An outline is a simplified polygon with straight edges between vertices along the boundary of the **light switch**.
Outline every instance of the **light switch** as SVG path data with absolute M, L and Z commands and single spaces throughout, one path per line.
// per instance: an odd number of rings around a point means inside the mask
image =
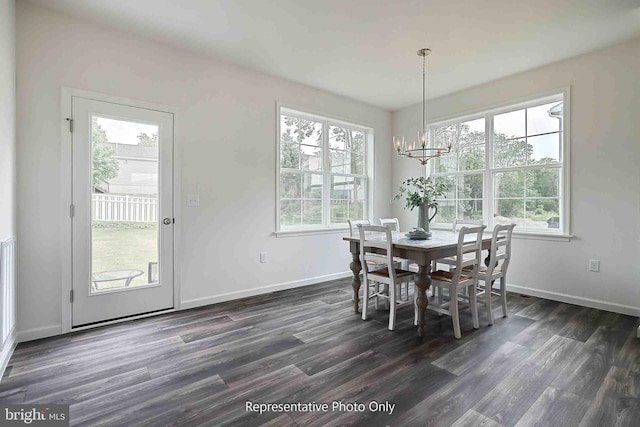
M 199 195 L 195 194 L 189 194 L 187 198 L 187 207 L 199 207 Z

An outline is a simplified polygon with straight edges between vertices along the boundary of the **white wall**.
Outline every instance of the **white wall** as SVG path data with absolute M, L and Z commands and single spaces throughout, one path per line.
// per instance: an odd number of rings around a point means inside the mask
M 15 18 L 15 0 L 0 0 L 0 242 L 16 235 L 16 69 L 15 46 L 16 37 Z M 11 356 L 15 343 L 15 330 L 11 330 L 4 343 L 0 341 L 0 374 L 2 374 Z M 3 293 L 5 298 L 13 293 Z M 15 301 L 13 301 L 13 308 L 15 311 Z
M 33 338 L 59 332 L 61 321 L 61 234 L 60 225 L 68 211 L 60 199 L 66 189 L 61 186 L 61 87 L 65 86 L 171 106 L 177 109 L 177 145 L 182 159 L 178 179 L 183 194 L 178 206 L 185 206 L 187 194 L 200 193 L 200 208 L 182 208 L 180 252 L 182 299 L 186 306 L 208 303 L 225 294 L 349 271 L 348 247 L 339 234 L 275 238 L 276 146 L 276 101 L 372 126 L 375 134 L 375 167 L 380 185 L 376 186 L 375 215 L 387 215 L 390 211 L 390 113 L 352 100 L 235 66 L 218 60 L 182 51 L 66 16 L 26 2 L 19 2 L 17 7 L 18 133 L 19 285 L 19 327 L 23 337 Z M 259 251 L 268 251 L 268 264 L 259 264 Z
M 508 282 L 531 294 L 566 300 L 626 313 L 640 315 L 640 137 L 640 38 L 631 41 L 433 100 L 428 103 L 427 110 L 431 121 L 493 107 L 514 100 L 571 85 L 571 219 L 573 239 L 569 242 L 514 239 L 513 260 L 510 268 Z M 421 107 L 417 105 L 392 113 L 393 134 L 412 134 L 420 124 Z M 394 156 L 392 161 L 393 191 L 408 176 L 421 174 L 412 161 Z M 394 213 L 404 222 L 414 224 L 417 214 L 405 212 L 399 203 L 394 206 Z M 601 273 L 588 272 L 588 259 L 601 259 Z
M 15 7 L 14 0 L 0 0 L 0 146 L 0 242 L 15 235 L 16 229 L 15 221 L 16 201 L 16 133 L 15 129 L 16 125 L 16 70 L 15 47 Z

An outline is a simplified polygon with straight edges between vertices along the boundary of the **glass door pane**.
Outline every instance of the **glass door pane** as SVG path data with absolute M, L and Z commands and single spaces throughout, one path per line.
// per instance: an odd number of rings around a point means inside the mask
M 91 115 L 91 126 L 92 179 L 91 188 L 91 294 L 157 284 L 159 270 L 158 259 L 159 167 L 159 125 Z

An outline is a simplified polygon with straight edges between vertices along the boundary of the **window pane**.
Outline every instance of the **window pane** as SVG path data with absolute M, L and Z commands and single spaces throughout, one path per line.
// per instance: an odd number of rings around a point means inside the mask
M 470 170 L 479 170 L 484 169 L 485 163 L 485 145 L 483 144 L 481 145 L 476 145 L 464 146 L 459 153 L 459 167 L 461 171 Z
M 525 139 L 513 139 L 509 140 L 504 138 L 504 135 L 495 135 L 493 150 L 494 166 L 497 167 L 507 167 L 527 165 L 532 149 L 532 148 L 526 144 Z
M 461 199 L 482 199 L 483 189 L 483 181 L 482 174 L 475 174 L 471 175 L 463 175 L 458 177 L 458 193 L 457 197 Z
M 535 137 L 528 137 L 527 140 L 532 152 L 529 164 L 540 164 L 557 163 L 560 159 L 560 152 L 562 133 L 557 133 L 553 134 L 543 135 Z
M 322 175 L 318 174 L 302 174 L 302 183 L 303 199 L 322 199 L 323 195 L 323 179 Z
M 533 135 L 552 132 L 560 131 L 561 119 L 562 118 L 557 115 L 562 112 L 562 102 L 554 102 L 527 109 L 527 135 Z
M 539 169 L 529 170 L 526 172 L 527 182 L 527 187 L 526 194 L 527 198 L 544 197 L 550 197 L 557 198 L 559 195 L 559 177 L 560 169 L 556 168 L 543 168 Z
M 453 223 L 453 221 L 456 216 L 456 204 L 455 200 L 447 200 L 443 201 L 439 201 L 437 216 L 433 219 L 437 223 Z
M 292 173 L 283 173 L 280 177 L 280 196 L 282 199 L 297 198 L 301 198 L 301 175 Z
M 355 200 L 357 201 L 351 201 L 349 205 L 349 217 L 352 219 L 364 219 L 364 205 L 365 207 L 364 201 L 360 200 Z
M 281 139 L 288 138 L 300 144 L 310 145 L 314 146 L 321 147 L 322 143 L 322 123 L 320 122 L 289 116 L 283 115 L 281 117 Z
M 331 149 L 329 155 L 330 167 L 332 173 L 349 173 L 347 169 L 349 161 L 347 157 L 348 152 L 337 150 Z
M 300 169 L 300 146 L 289 138 L 288 140 L 283 134 L 283 138 L 281 138 L 280 153 L 280 162 L 281 168 Z
M 527 220 L 525 225 L 528 227 L 541 228 L 559 228 L 559 199 L 526 199 L 526 216 Z
M 499 224 L 515 222 L 515 223 L 520 225 L 523 223 L 524 213 L 524 199 L 497 199 L 495 202 L 495 213 L 494 222 Z
M 281 209 L 280 214 L 280 221 L 282 226 L 301 225 L 301 200 L 282 200 L 281 198 L 280 205 Z
M 355 174 L 364 174 L 364 156 L 359 154 L 347 151 L 332 150 L 330 152 L 331 171 L 334 173 Z
M 318 171 L 322 170 L 322 152 L 321 148 L 314 146 L 304 145 L 300 145 L 301 159 L 301 170 L 309 170 Z
M 351 169 L 350 173 L 352 174 L 363 175 L 365 174 L 365 168 L 364 155 L 352 152 L 351 155 Z
M 435 173 L 442 173 L 453 172 L 457 170 L 458 144 L 458 139 L 459 125 L 452 125 L 435 128 L 434 132 L 435 138 L 434 145 L 441 146 L 452 145 L 452 152 L 439 157 L 435 159 Z
M 514 171 L 510 172 L 494 173 L 494 190 L 495 198 L 506 198 L 515 197 L 520 198 L 524 196 L 524 185 L 525 171 Z
M 457 218 L 462 219 L 483 220 L 482 200 L 459 200 L 457 203 Z
M 461 123 L 459 127 L 459 132 L 458 143 L 461 148 L 467 146 L 471 145 L 484 144 L 485 140 L 485 120 L 486 119 L 482 118 Z
M 364 179 L 360 178 L 337 176 L 333 176 L 331 179 L 332 184 L 331 195 L 332 200 L 365 200 L 365 190 Z
M 434 173 L 446 173 L 455 172 L 457 169 L 457 164 L 458 156 L 457 152 L 452 149 L 451 153 L 445 154 L 441 156 L 434 159 Z
M 331 205 L 331 223 L 341 223 L 345 222 L 349 219 L 360 219 L 358 218 L 351 218 L 349 215 L 349 201 L 345 199 L 346 200 L 332 200 Z
M 453 176 L 441 176 L 433 178 L 436 183 L 442 183 L 446 185 L 447 189 L 444 195 L 446 199 L 454 199 L 456 192 L 456 178 Z M 441 198 L 437 199 L 440 200 Z
M 346 151 L 350 151 L 355 153 L 364 154 L 364 147 L 365 139 L 363 131 L 350 129 L 345 127 L 340 127 L 331 125 L 333 126 L 329 126 L 329 147 L 332 149 L 336 149 Z
M 494 116 L 494 137 L 500 136 L 504 139 L 523 137 L 525 136 L 525 110 L 518 110 L 516 111 L 510 112 Z
M 303 208 L 303 214 L 302 223 L 306 225 L 311 225 L 322 224 L 322 200 L 304 200 L 302 204 Z

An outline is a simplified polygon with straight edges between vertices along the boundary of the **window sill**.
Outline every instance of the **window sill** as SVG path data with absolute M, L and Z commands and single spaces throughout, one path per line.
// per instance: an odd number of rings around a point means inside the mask
M 513 236 L 515 239 L 530 240 L 543 240 L 554 241 L 569 242 L 574 237 L 573 235 L 559 234 L 537 233 L 533 232 L 516 232 L 514 229 Z
M 517 231 L 517 227 L 513 232 L 513 238 L 517 239 L 528 240 L 543 240 L 554 241 L 569 242 L 575 236 L 568 234 L 556 234 L 540 232 L 533 232 Z M 451 230 L 451 227 L 439 226 L 432 226 L 429 228 L 436 230 Z M 488 229 L 484 232 L 487 234 L 491 234 L 491 229 Z
M 296 237 L 312 235 L 337 234 L 348 234 L 349 229 L 346 227 L 344 228 L 331 228 L 309 229 L 287 230 L 274 232 L 274 235 L 278 238 L 292 237 Z

